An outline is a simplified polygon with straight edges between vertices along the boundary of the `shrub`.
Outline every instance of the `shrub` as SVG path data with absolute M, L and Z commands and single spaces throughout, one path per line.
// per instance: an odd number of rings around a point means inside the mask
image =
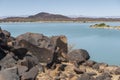
M 102 23 L 98 24 L 98 26 L 106 26 L 106 24 L 105 23 Z

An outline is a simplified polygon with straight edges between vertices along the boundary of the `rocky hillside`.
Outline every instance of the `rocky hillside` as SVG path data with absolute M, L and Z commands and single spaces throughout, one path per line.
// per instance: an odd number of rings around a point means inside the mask
M 57 36 L 48 37 L 42 34 L 34 33 L 25 33 L 18 36 L 16 38 L 11 36 L 10 32 L 0 29 L 0 80 L 120 80 L 120 67 L 118 66 L 111 66 L 105 63 L 99 63 L 95 61 L 90 60 L 90 56 L 88 51 L 83 49 L 75 49 L 69 52 L 68 49 L 67 37 L 63 35 Z
M 38 19 L 46 20 L 50 20 L 55 19 L 53 20 L 62 19 L 60 20 L 64 19 L 62 20 L 67 19 L 71 19 L 69 17 L 57 14 L 52 14 L 44 12 L 42 12 L 35 15 L 31 16 L 30 16 L 27 18 Z
M 68 21 L 72 19 L 68 17 L 63 15 L 57 14 L 52 14 L 44 12 L 42 12 L 40 13 L 26 17 L 8 17 L 1 20 L 1 22 L 30 22 L 43 21 Z

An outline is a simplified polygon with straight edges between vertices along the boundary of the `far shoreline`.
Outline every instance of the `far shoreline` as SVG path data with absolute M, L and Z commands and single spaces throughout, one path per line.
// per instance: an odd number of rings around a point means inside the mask
M 29 21 L 23 22 L 25 21 L 17 22 L 9 21 L 7 22 L 0 22 L 1 23 L 92 23 L 101 22 L 99 23 L 106 22 L 120 22 L 120 21 Z

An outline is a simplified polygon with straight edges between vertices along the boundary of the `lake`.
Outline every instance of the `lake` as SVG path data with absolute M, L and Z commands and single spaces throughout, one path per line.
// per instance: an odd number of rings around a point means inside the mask
M 12 33 L 10 34 L 15 37 L 26 32 L 30 32 L 41 33 L 47 36 L 60 35 L 66 35 L 68 39 L 69 44 L 73 45 L 74 47 L 75 48 L 80 49 L 78 48 L 86 49 L 89 53 L 91 57 L 91 59 L 100 62 L 105 62 L 112 65 L 120 65 L 120 30 L 104 29 L 98 29 L 90 28 L 89 26 L 97 23 L 46 23 L 35 22 L 31 23 L 0 23 L 0 27 L 1 25 L 2 29 L 7 30 Z M 116 26 L 120 25 L 120 23 L 118 22 L 107 22 L 105 23 L 112 26 Z

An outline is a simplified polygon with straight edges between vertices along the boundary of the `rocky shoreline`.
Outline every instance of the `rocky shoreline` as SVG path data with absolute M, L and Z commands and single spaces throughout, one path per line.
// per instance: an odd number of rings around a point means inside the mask
M 28 32 L 20 35 L 16 37 L 12 37 L 10 33 L 8 31 L 0 29 L 0 80 L 120 80 L 120 66 L 115 66 L 109 65 L 105 63 L 99 63 L 95 61 L 91 60 L 90 61 L 90 56 L 88 51 L 83 49 L 75 49 L 71 51 L 68 51 L 68 46 L 67 37 L 64 35 L 48 37 L 42 34 Z

